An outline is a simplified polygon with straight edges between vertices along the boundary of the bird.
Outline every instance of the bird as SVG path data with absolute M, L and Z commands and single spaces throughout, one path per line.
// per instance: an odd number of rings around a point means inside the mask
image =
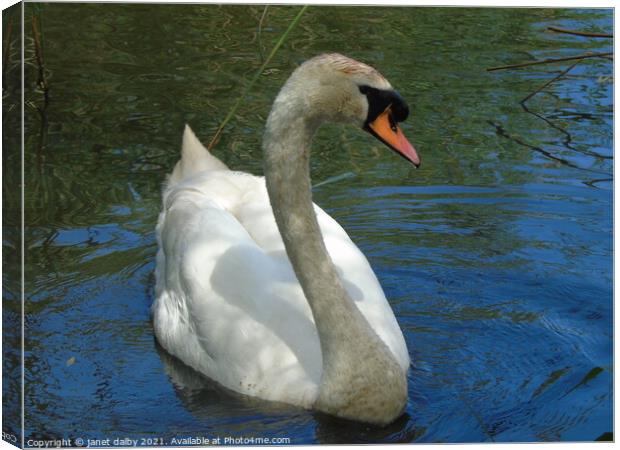
M 405 410 L 408 399 L 407 376 L 410 359 L 403 333 L 368 260 L 336 221 L 312 201 L 309 161 L 313 134 L 325 122 L 352 124 L 369 133 L 418 168 L 421 159 L 398 125 L 410 115 L 407 103 L 385 78 L 371 66 L 334 52 L 308 58 L 294 70 L 276 97 L 266 122 L 262 142 L 264 177 L 233 170 L 206 149 L 187 124 L 183 133 L 181 157 L 164 183 L 161 209 L 156 227 L 157 244 L 155 298 L 151 307 L 154 335 L 163 348 L 185 364 L 232 391 L 268 401 L 286 403 L 345 419 L 380 426 L 394 422 Z

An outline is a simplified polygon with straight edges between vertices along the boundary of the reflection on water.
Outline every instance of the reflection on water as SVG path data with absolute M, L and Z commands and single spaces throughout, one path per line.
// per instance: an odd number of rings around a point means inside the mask
M 344 421 L 286 405 L 272 404 L 234 394 L 199 375 L 162 351 L 154 340 L 148 312 L 153 299 L 154 237 L 162 183 L 176 160 L 183 126 L 187 121 L 206 142 L 261 62 L 260 54 L 273 45 L 300 7 L 269 6 L 259 34 L 262 6 L 103 4 L 27 4 L 27 16 L 40 15 L 49 99 L 42 118 L 42 93 L 36 86 L 36 57 L 31 36 L 26 36 L 26 152 L 25 315 L 26 439 L 86 436 L 91 438 L 221 436 L 290 437 L 292 444 L 333 443 L 593 440 L 612 431 L 612 83 L 600 81 L 612 73 L 612 61 L 590 58 L 522 105 L 518 102 L 567 67 L 543 65 L 488 74 L 486 67 L 609 49 L 610 42 L 544 32 L 548 25 L 610 32 L 611 10 L 311 7 L 229 125 L 214 152 L 231 167 L 261 174 L 260 135 L 273 97 L 292 69 L 301 61 L 322 51 L 339 51 L 377 66 L 411 104 L 411 117 L 403 128 L 423 157 L 423 166 L 415 171 L 358 130 L 331 125 L 318 131 L 312 161 L 315 200 L 344 226 L 370 260 L 403 329 L 413 362 L 409 375 L 409 402 L 404 416 L 383 430 Z M 4 133 L 3 310 L 5 371 L 19 371 L 19 145 L 19 137 Z M 5 129 L 19 129 L 19 65 L 9 59 L 3 105 Z M 19 428 L 9 406 L 19 403 L 15 382 L 4 376 L 5 431 Z M 8 54 L 17 57 L 20 43 L 11 43 Z
M 425 432 L 416 428 L 406 413 L 392 424 L 386 427 L 375 427 L 339 419 L 320 413 L 303 411 L 290 405 L 266 402 L 236 393 L 221 386 L 193 370 L 165 351 L 156 342 L 155 347 L 178 397 L 187 411 L 206 423 L 210 424 L 211 432 L 215 435 L 234 437 L 244 437 L 250 435 L 262 435 L 267 429 L 275 437 L 302 437 L 296 433 L 292 434 L 290 426 L 308 427 L 310 421 L 314 422 L 314 439 L 319 443 L 366 443 L 389 442 L 410 442 Z

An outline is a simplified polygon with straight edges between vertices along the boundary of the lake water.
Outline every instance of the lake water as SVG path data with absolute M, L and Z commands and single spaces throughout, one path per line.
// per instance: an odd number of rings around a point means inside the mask
M 262 174 L 260 143 L 264 121 L 278 89 L 298 63 L 319 53 L 337 51 L 376 66 L 410 103 L 411 114 L 403 129 L 423 158 L 418 171 L 358 129 L 326 125 L 315 138 L 312 165 L 315 201 L 341 223 L 372 264 L 404 332 L 413 363 L 409 375 L 409 402 L 404 416 L 383 430 L 338 420 L 298 408 L 238 397 L 201 377 L 162 351 L 155 341 L 149 315 L 154 285 L 155 230 L 162 183 L 178 158 L 182 128 L 188 122 L 206 143 L 301 6 L 271 6 L 252 6 L 109 4 L 26 4 L 26 8 L 25 235 L 25 439 L 78 439 L 153 438 L 155 444 L 188 437 L 290 438 L 291 444 L 408 442 L 571 441 L 610 439 L 612 424 L 612 306 L 613 61 L 603 58 L 586 59 L 522 106 L 519 101 L 572 65 L 568 62 L 489 72 L 486 67 L 611 50 L 611 41 L 549 32 L 547 26 L 612 33 L 612 10 L 444 8 L 310 7 L 226 128 L 214 152 L 232 168 Z M 4 221 L 3 226 L 4 430 L 18 434 L 20 305 L 19 122 L 19 42 L 10 45 L 4 96 Z M 38 66 L 30 21 L 35 17 L 50 98 L 46 108 L 37 81 Z

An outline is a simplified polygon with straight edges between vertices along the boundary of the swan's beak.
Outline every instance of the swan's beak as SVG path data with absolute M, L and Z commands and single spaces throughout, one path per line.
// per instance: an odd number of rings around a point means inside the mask
M 390 106 L 385 111 L 378 116 L 374 121 L 368 123 L 367 128 L 372 134 L 392 149 L 411 162 L 416 168 L 420 166 L 421 160 L 412 144 L 407 139 L 400 128 L 391 117 Z

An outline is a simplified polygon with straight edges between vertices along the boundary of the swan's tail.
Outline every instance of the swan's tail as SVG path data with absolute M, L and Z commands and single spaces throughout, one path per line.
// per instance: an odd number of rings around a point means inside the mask
M 186 125 L 184 130 L 181 155 L 181 159 L 176 165 L 168 181 L 170 185 L 176 183 L 190 177 L 195 174 L 203 171 L 216 170 L 229 170 L 227 166 L 221 161 L 210 153 L 199 140 L 191 129 L 189 125 Z

